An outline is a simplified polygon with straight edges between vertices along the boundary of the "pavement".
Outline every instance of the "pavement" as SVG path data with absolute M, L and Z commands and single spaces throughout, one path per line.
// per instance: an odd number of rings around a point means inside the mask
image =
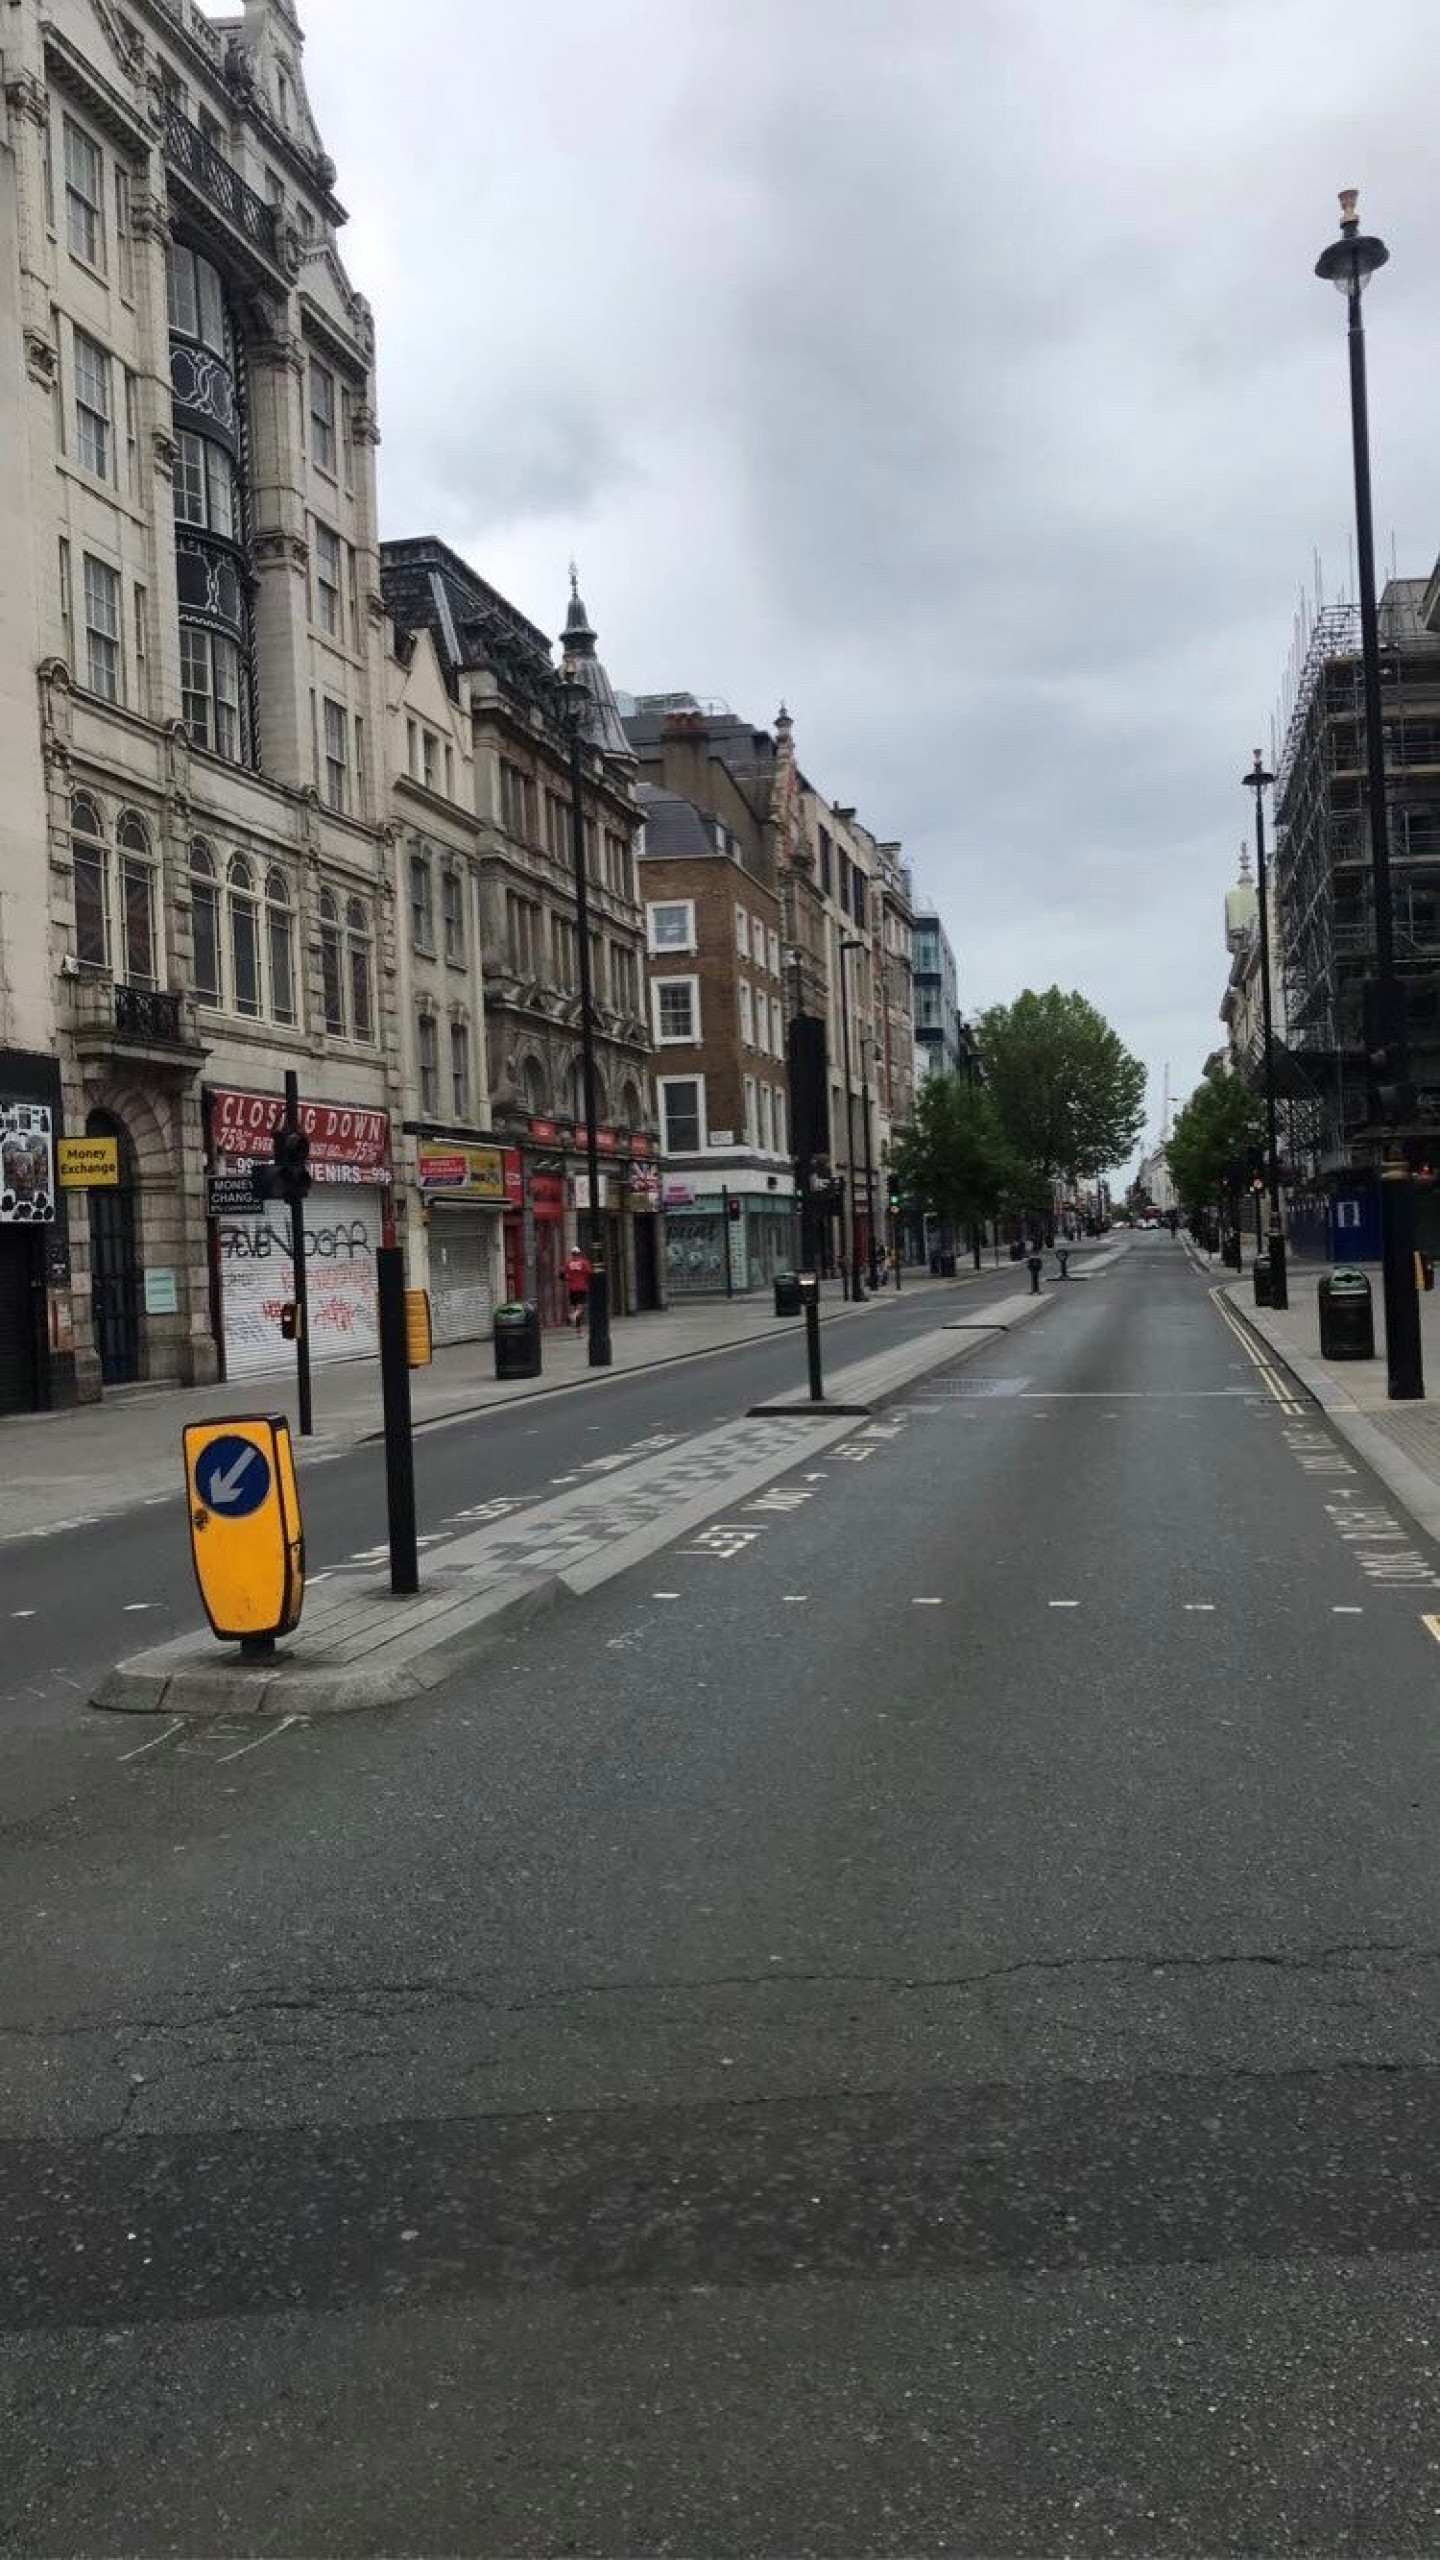
M 0 2549 L 7 2555 L 745 2555 L 1433 2554 L 1440 2547 L 1434 2308 L 1440 2233 L 1440 1959 L 1435 1930 L 1440 1553 L 1167 1237 L 1142 1236 L 1030 1322 L 902 1385 L 862 1423 L 599 1583 L 513 1628 L 482 1660 L 395 1715 L 204 1724 L 33 1709 L 29 1758 L 0 1787 Z M 747 1415 L 758 1348 L 429 1435 L 432 1514 L 502 1450 L 519 1523 L 566 1427 L 685 1439 Z M 102 1548 L 155 1530 L 143 1512 L 26 1550 L 40 1595 L 69 1554 L 72 1609 L 110 1607 Z M 369 1453 L 355 1449 L 316 1476 L 357 1499 Z M 887 1349 L 935 1327 L 892 1308 L 874 1327 Z
M 1211 1273 L 1244 1323 L 1260 1338 L 1301 1392 L 1324 1409 L 1340 1436 L 1361 1456 L 1414 1521 L 1431 1535 L 1440 1535 L 1440 1291 L 1419 1294 L 1426 1397 L 1392 1404 L 1388 1396 L 1385 1317 L 1380 1272 L 1370 1266 L 1375 1344 L 1374 1358 L 1329 1360 L 1321 1358 L 1317 1284 L 1331 1265 L 1291 1261 L 1287 1273 L 1287 1310 L 1256 1307 L 1251 1274 L 1232 1279 L 1215 1258 L 1204 1254 L 1187 1241 L 1194 1263 Z
M 293 1358 L 269 1375 L 206 1388 L 112 1388 L 98 1404 L 0 1420 L 0 1539 L 82 1525 L 174 1488 L 184 1424 L 224 1413 L 282 1413 L 298 1433 Z M 613 1322 L 611 1370 L 591 1371 L 586 1338 L 567 1329 L 544 1333 L 540 1379 L 499 1382 L 493 1377 L 494 1347 L 488 1340 L 438 1350 L 430 1367 L 411 1372 L 412 1415 L 417 1425 L 495 1410 L 567 1388 L 600 1388 L 614 1376 L 773 1338 L 782 1325 L 768 1297 L 697 1302 Z M 314 1435 L 295 1447 L 301 1467 L 313 1455 L 329 1456 L 380 1434 L 379 1362 L 368 1359 L 325 1363 L 313 1372 Z M 898 1299 L 942 1298 L 979 1282 L 1015 1281 L 1009 1263 L 945 1283 L 907 1272 Z M 897 1301 L 893 1289 L 855 1306 L 834 1281 L 825 1283 L 821 1319 L 826 1325 L 859 1323 Z

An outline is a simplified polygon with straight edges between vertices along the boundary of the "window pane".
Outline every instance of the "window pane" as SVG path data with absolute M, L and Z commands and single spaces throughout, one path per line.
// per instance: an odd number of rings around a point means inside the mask
M 182 431 L 177 438 L 177 452 L 173 483 L 174 514 L 178 521 L 200 525 L 206 523 L 205 449 L 201 437 L 189 431 Z
M 345 1025 L 344 1007 L 342 942 L 338 922 L 322 919 L 321 934 L 322 987 L 326 1031 L 343 1036 Z
M 457 1022 L 451 1024 L 451 1055 L 453 1108 L 456 1118 L 463 1119 L 468 1116 L 469 1098 L 468 1031 L 465 1024 Z
M 267 897 L 267 931 L 272 1014 L 278 1022 L 293 1023 L 295 1018 L 292 919 L 287 905 L 275 893 Z
M 214 670 L 215 742 L 218 752 L 233 761 L 241 761 L 243 733 L 240 660 L 237 644 L 218 634 L 211 642 Z
M 691 1151 L 699 1148 L 700 1141 L 699 1102 L 699 1083 L 695 1080 L 666 1083 L 662 1090 L 666 1148 L 672 1151 Z
M 248 893 L 232 889 L 230 899 L 232 978 L 235 1010 L 244 1015 L 254 1017 L 260 1013 L 260 966 L 258 920 L 255 899 Z
M 208 635 L 193 626 L 182 622 L 180 629 L 180 649 L 182 684 L 182 713 L 193 740 L 200 745 L 211 744 L 210 660 Z
M 104 699 L 118 702 L 120 690 L 119 625 L 119 580 L 115 572 L 87 554 L 84 559 L 84 588 L 87 634 L 87 659 L 89 688 Z
M 227 351 L 222 287 L 217 270 L 204 258 L 196 256 L 195 267 L 198 286 L 199 333 L 206 345 L 222 355 Z
M 214 531 L 228 539 L 237 539 L 234 471 L 230 458 L 219 445 L 211 443 L 205 447 L 205 458 L 209 524 Z
M 66 117 L 64 121 L 64 155 L 68 240 L 71 251 L 93 266 L 103 267 L 103 224 L 102 209 L 103 165 L 101 152 L 88 135 Z
M 335 383 L 333 375 L 313 358 L 310 364 L 310 403 L 313 459 L 325 470 L 333 472 L 336 458 L 335 419 Z
M 662 1039 L 687 1040 L 693 1036 L 693 990 L 687 982 L 662 982 L 658 986 L 659 1016 L 659 1034 Z
M 352 902 L 349 912 L 349 955 L 352 1010 L 351 1036 L 357 1040 L 367 1041 L 374 1037 L 371 994 L 371 954 L 368 933 L 363 930 L 364 911 L 357 902 Z
M 76 930 L 76 957 L 83 966 L 104 968 L 109 960 L 106 903 L 106 870 L 104 849 L 97 845 L 76 843 L 73 852 L 73 884 Z
M 172 244 L 167 253 L 167 316 L 170 330 L 192 337 L 198 336 L 198 313 L 194 254 L 187 248 Z
M 78 329 L 73 332 L 76 417 L 76 452 L 82 466 L 102 477 L 110 477 L 111 419 L 111 375 L 109 355 L 93 340 Z
M 152 880 L 149 864 L 128 856 L 122 859 L 121 874 L 125 951 L 125 976 L 130 983 L 145 986 L 154 985 L 154 937 Z

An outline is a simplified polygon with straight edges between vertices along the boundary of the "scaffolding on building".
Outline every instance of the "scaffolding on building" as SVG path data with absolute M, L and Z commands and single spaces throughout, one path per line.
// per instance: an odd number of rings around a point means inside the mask
M 1274 803 L 1280 974 L 1287 1033 L 1291 1152 L 1317 1176 L 1346 1162 L 1367 1120 L 1367 1081 L 1362 1043 L 1362 984 L 1374 967 L 1374 905 L 1367 816 L 1364 688 L 1359 608 L 1345 604 L 1322 608 L 1309 618 L 1277 761 Z M 1440 634 L 1425 621 L 1426 581 L 1391 580 L 1380 605 L 1382 707 L 1397 970 L 1407 982 L 1412 1042 L 1418 1051 L 1440 1051 Z

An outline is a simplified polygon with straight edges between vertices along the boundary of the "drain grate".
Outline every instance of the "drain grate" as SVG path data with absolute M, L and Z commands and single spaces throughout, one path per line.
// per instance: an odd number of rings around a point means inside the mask
M 934 1377 L 914 1392 L 918 1398 L 943 1397 L 984 1398 L 989 1399 L 1019 1395 L 1030 1383 L 1026 1378 L 989 1378 L 967 1377 Z

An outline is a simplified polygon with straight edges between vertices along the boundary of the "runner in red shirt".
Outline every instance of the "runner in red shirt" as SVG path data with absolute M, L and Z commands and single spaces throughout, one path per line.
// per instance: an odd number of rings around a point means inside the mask
M 585 1319 L 592 1268 L 591 1260 L 578 1245 L 567 1256 L 565 1270 L 571 1320 L 577 1330 L 583 1325 Z

